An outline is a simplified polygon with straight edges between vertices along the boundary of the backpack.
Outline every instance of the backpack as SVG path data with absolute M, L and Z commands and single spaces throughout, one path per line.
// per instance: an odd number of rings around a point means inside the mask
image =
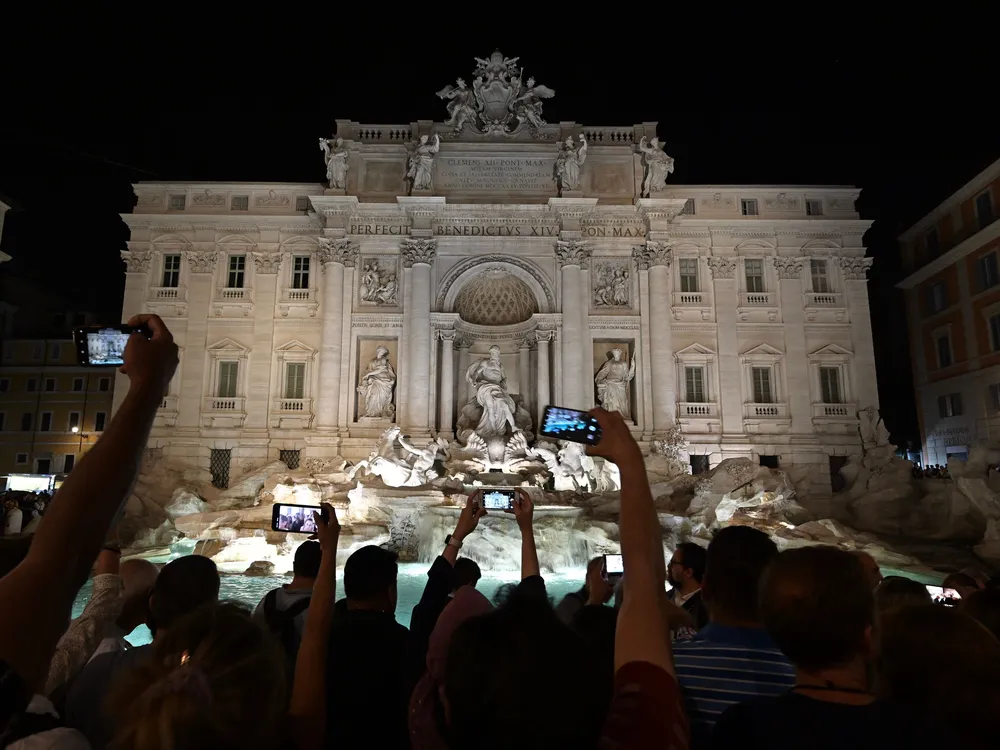
M 288 660 L 290 676 L 293 672 L 299 646 L 299 635 L 294 620 L 310 606 L 311 596 L 300 599 L 284 610 L 278 610 L 276 602 L 279 589 L 274 589 L 264 597 L 263 606 L 264 617 L 270 631 L 280 642 Z

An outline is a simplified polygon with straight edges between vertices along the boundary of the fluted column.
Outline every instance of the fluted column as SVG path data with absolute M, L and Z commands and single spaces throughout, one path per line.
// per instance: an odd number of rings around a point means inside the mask
M 812 389 L 810 385 L 811 374 L 806 349 L 805 320 L 802 273 L 807 259 L 800 257 L 776 257 L 772 259 L 778 280 L 779 294 L 785 342 L 784 372 L 786 400 L 791 418 L 790 432 L 811 434 L 813 430 L 812 417 Z
M 531 415 L 531 405 L 532 395 L 529 383 L 530 379 L 530 354 L 531 348 L 534 344 L 534 334 L 529 334 L 518 340 L 518 392 L 522 399 L 523 407 Z
M 412 270 L 409 276 L 410 290 L 409 298 L 411 309 L 403 311 L 411 323 L 407 345 L 409 351 L 408 360 L 407 408 L 408 416 L 406 426 L 413 436 L 426 436 L 430 434 L 429 415 L 429 403 L 431 360 L 431 330 L 430 317 L 431 295 L 431 266 L 436 254 L 436 239 L 407 237 L 400 243 L 404 266 Z
M 714 256 L 707 259 L 712 278 L 716 313 L 720 391 L 720 408 L 724 441 L 742 442 L 744 438 L 743 407 L 744 398 L 742 382 L 742 365 L 740 361 L 738 336 L 735 323 L 738 315 L 738 296 L 736 274 L 739 262 L 736 256 Z
M 439 416 L 439 434 L 450 440 L 454 437 L 453 423 L 455 390 L 454 381 L 454 343 L 456 336 L 456 330 L 441 330 L 437 332 L 441 342 L 442 351 L 441 364 L 441 388 L 438 396 Z
M 178 409 L 177 427 L 189 431 L 198 430 L 205 385 L 205 361 L 207 356 L 209 309 L 213 294 L 213 276 L 219 255 L 210 251 L 184 252 L 184 258 L 189 276 L 188 290 L 189 296 L 188 316 L 179 371 L 175 378 L 177 383 Z
M 337 427 L 341 385 L 341 368 L 343 353 L 344 270 L 346 265 L 354 266 L 359 248 L 348 239 L 319 238 L 320 247 L 317 254 L 324 277 L 324 284 L 322 307 L 321 339 L 316 417 L 317 428 L 321 430 L 332 430 Z
M 562 360 L 563 395 L 561 405 L 577 409 L 586 409 L 589 403 L 584 386 L 587 374 L 593 368 L 586 363 L 591 358 L 585 350 L 585 338 L 582 325 L 583 317 L 583 307 L 581 270 L 583 266 L 589 266 L 591 251 L 584 241 L 576 240 L 561 241 L 556 242 L 556 257 L 561 266 L 562 318 L 563 325 Z
M 550 404 L 550 362 L 549 343 L 554 337 L 556 331 L 548 330 L 540 330 L 536 332 L 538 365 L 537 380 L 537 401 L 535 406 L 537 415 L 536 425 L 540 425 L 545 407 Z
M 468 370 L 471 365 L 470 351 L 472 343 L 467 336 L 460 335 L 456 337 L 456 345 L 459 349 L 458 382 L 456 390 L 460 409 L 464 407 L 469 398 L 468 385 L 465 377 Z
M 672 289 L 670 270 L 672 241 L 650 241 L 633 250 L 633 255 L 640 270 L 648 270 L 649 319 L 651 324 L 656 326 L 655 332 L 651 332 L 649 355 L 650 362 L 653 433 L 660 436 L 673 425 L 676 408 L 676 393 L 671 334 L 671 311 Z
M 125 290 L 122 309 L 122 322 L 128 321 L 133 315 L 143 312 L 144 306 L 144 298 L 147 290 L 148 280 L 148 275 L 153 259 L 153 253 L 149 251 L 121 251 L 120 255 L 126 266 L 126 273 Z M 127 376 L 121 373 L 115 369 L 115 387 L 113 396 L 112 415 L 116 412 L 127 394 L 129 381 Z M 197 398 L 200 405 L 200 391 Z
M 859 408 L 875 407 L 879 405 L 867 283 L 867 274 L 873 262 L 873 258 L 839 258 L 846 291 L 853 359 L 853 380 L 851 384 L 853 396 Z

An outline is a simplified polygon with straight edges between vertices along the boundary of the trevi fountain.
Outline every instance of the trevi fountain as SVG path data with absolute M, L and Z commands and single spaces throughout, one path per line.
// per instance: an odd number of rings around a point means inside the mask
M 270 531 L 272 503 L 333 504 L 344 527 L 341 557 L 363 544 L 386 544 L 407 561 L 429 563 L 442 548 L 468 492 L 482 486 L 525 487 L 535 499 L 540 562 L 548 574 L 581 572 L 589 557 L 618 550 L 619 472 L 573 443 L 554 444 L 535 434 L 546 403 L 587 410 L 597 404 L 622 412 L 643 452 L 666 551 L 687 538 L 705 545 L 719 526 L 747 523 L 767 531 L 781 547 L 828 542 L 869 552 L 884 566 L 916 572 L 967 565 L 973 551 L 984 564 L 1000 564 L 1000 500 L 987 467 L 1000 462 L 1000 452 L 984 445 L 949 466 L 951 480 L 913 479 L 910 463 L 897 457 L 879 416 L 862 236 L 870 224 L 855 212 L 857 189 L 667 184 L 675 167 L 652 123 L 610 128 L 544 120 L 543 108 L 556 92 L 524 75 L 521 62 L 498 53 L 476 61 L 474 75 L 439 90 L 447 120 L 383 126 L 337 120 L 335 137 L 319 139 L 325 183 L 138 183 L 127 251 L 124 317 L 149 310 L 165 318 L 181 348 L 181 365 L 163 402 L 121 530 L 131 554 L 157 558 L 183 551 L 209 555 L 226 571 L 283 575 L 302 536 Z M 491 514 L 462 548 L 487 571 L 515 571 L 519 563 L 519 536 L 511 518 Z

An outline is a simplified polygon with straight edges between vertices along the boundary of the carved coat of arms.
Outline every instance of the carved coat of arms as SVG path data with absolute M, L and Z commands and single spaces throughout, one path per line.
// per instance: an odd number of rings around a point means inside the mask
M 523 79 L 523 69 L 517 66 L 519 58 L 508 58 L 497 50 L 487 59 L 475 58 L 477 63 L 471 88 L 460 77 L 454 86 L 447 86 L 436 95 L 448 101 L 449 118 L 446 123 L 456 135 L 467 126 L 477 133 L 484 134 L 513 135 L 526 125 L 533 134 L 546 123 L 542 116 L 542 100 L 552 98 L 555 92 L 544 85 L 536 85 L 533 78 Z

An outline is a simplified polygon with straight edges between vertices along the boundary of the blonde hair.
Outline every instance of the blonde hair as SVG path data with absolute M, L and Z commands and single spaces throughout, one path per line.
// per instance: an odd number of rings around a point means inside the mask
M 286 681 L 283 656 L 274 639 L 250 619 L 249 609 L 234 603 L 210 604 L 202 607 L 171 626 L 155 644 L 155 656 L 124 675 L 113 688 L 108 702 L 109 714 L 118 722 L 110 747 L 114 750 L 228 750 L 251 750 L 275 745 L 277 726 L 286 706 Z

